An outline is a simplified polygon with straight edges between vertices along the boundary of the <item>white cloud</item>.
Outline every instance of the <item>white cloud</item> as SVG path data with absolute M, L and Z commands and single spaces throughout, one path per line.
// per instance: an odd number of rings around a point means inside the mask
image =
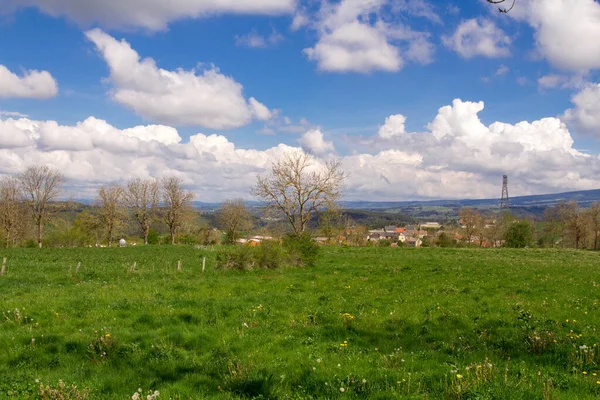
M 55 97 L 58 92 L 58 87 L 56 81 L 49 72 L 33 70 L 24 71 L 23 76 L 19 76 L 11 71 L 3 65 L 0 65 L 0 98 L 30 98 L 45 99 Z
M 111 93 L 113 100 L 133 110 L 138 114 L 150 120 L 175 125 L 197 125 L 215 129 L 223 129 L 239 127 L 250 123 L 253 117 L 260 119 L 266 119 L 269 111 L 265 106 L 252 97 L 248 102 L 243 95 L 243 87 L 232 78 L 222 74 L 214 67 L 202 71 L 178 69 L 174 71 L 170 71 L 158 68 L 154 60 L 150 58 L 141 59 L 137 52 L 124 40 L 118 41 L 97 28 L 86 33 L 110 68 L 110 80 L 114 87 Z
M 255 31 L 253 31 L 247 34 L 235 37 L 235 41 L 237 46 L 243 46 L 253 48 L 265 48 L 276 45 L 285 39 L 281 34 L 279 34 L 274 28 L 271 33 L 267 36 L 259 34 Z
M 3 4 L 7 9 L 25 6 L 34 6 L 51 15 L 58 17 L 64 16 L 81 24 L 90 24 L 96 22 L 108 28 L 131 28 L 139 27 L 153 31 L 166 29 L 169 22 L 185 18 L 198 18 L 218 14 L 242 14 L 273 15 L 288 14 L 294 11 L 296 4 L 296 0 L 253 0 L 249 1 L 231 0 L 125 0 L 80 1 L 66 0 L 4 0 Z
M 324 140 L 324 136 L 322 132 L 318 129 L 314 129 L 306 132 L 298 141 L 301 145 L 304 150 L 310 153 L 318 155 L 323 155 L 335 151 L 333 143 Z
M 452 36 L 446 36 L 442 37 L 442 41 L 446 46 L 465 58 L 471 58 L 477 56 L 483 56 L 491 58 L 505 57 L 510 54 L 509 47 L 511 40 L 508 36 L 489 19 L 481 18 L 474 18 L 462 22 Z
M 378 134 L 380 138 L 386 139 L 390 139 L 397 136 L 400 136 L 406 133 L 405 127 L 406 117 L 400 114 L 387 117 L 384 125 L 380 127 Z
M 496 71 L 494 75 L 497 76 L 502 76 L 506 74 L 510 71 L 509 67 L 508 67 L 505 65 L 500 65 L 500 66 Z
M 585 81 L 583 77 L 579 75 L 570 76 L 552 73 L 543 76 L 538 79 L 538 86 L 543 89 L 554 88 L 580 88 L 585 85 Z
M 24 118 L 29 117 L 27 116 L 29 115 L 18 112 L 12 111 L 0 110 L 0 117 L 4 116 L 7 117 L 15 117 L 19 118 L 23 117 Z
M 600 187 L 600 157 L 584 154 L 573 147 L 573 139 L 565 124 L 555 117 L 514 124 L 498 122 L 486 126 L 477 116 L 484 108 L 483 102 L 469 102 L 456 99 L 451 105 L 442 107 L 424 132 L 406 132 L 404 116 L 399 114 L 388 117 L 377 133 L 367 138 L 366 150 L 358 146 L 340 158 L 345 172 L 349 173 L 345 194 L 346 199 L 399 200 L 422 198 L 448 198 L 499 197 L 502 174 L 509 174 L 512 195 L 590 189 Z M 120 130 L 102 120 L 91 117 L 73 126 L 65 126 L 53 121 L 38 121 L 27 119 L 0 119 L 0 174 L 16 174 L 31 164 L 49 164 L 64 171 L 75 197 L 92 197 L 100 184 L 131 179 L 177 175 L 204 201 L 216 201 L 237 197 L 249 198 L 249 190 L 257 174 L 265 172 L 274 160 L 293 147 L 283 144 L 264 150 L 238 148 L 224 136 L 198 133 L 183 141 L 176 129 L 166 126 L 142 126 Z M 303 148 L 316 156 L 319 163 L 333 155 L 334 143 L 326 141 L 321 130 L 309 130 L 300 140 Z
M 574 103 L 575 107 L 567 110 L 563 117 L 569 124 L 573 124 L 579 132 L 590 134 L 600 140 L 600 84 L 589 84 L 573 96 L 571 100 Z
M 520 20 L 525 20 L 534 28 L 537 47 L 538 52 L 558 68 L 574 71 L 586 71 L 600 68 L 600 40 L 596 40 L 600 37 L 600 2 L 593 0 L 532 0 L 523 2 L 509 14 Z
M 405 63 L 404 58 L 425 64 L 432 61 L 434 46 L 429 41 L 429 34 L 421 32 L 416 32 L 401 24 L 387 21 L 390 17 L 389 12 L 385 7 L 389 3 L 385 0 L 343 0 L 337 3 L 323 2 L 318 15 L 318 21 L 315 26 L 319 36 L 318 42 L 312 47 L 303 50 L 309 59 L 316 61 L 319 70 L 333 72 L 353 72 L 366 73 L 378 70 L 387 71 L 399 71 Z

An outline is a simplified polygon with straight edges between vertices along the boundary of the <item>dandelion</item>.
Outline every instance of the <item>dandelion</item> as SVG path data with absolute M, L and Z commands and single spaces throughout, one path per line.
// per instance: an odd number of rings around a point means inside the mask
M 459 374 L 458 374 L 455 376 L 459 379 L 462 379 L 463 377 L 463 375 Z
M 339 389 L 341 393 L 344 393 L 345 392 L 345 388 L 341 387 L 339 388 L 341 389 Z
M 597 383 L 598 384 L 600 385 L 600 380 L 598 380 Z
M 595 373 L 592 373 L 593 376 L 597 376 L 597 373 L 593 372 Z
M 321 363 L 322 360 L 320 358 L 316 360 L 318 362 L 316 363 Z
M 588 373 L 585 371 L 583 371 L 583 375 L 587 375 Z
M 363 385 L 364 384 L 367 382 L 366 379 L 363 378 L 362 381 Z

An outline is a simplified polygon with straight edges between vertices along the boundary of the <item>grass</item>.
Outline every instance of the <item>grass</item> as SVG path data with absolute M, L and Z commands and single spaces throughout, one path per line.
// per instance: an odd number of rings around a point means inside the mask
M 88 390 L 91 399 L 128 399 L 139 388 L 160 392 L 159 399 L 226 399 L 249 398 L 280 399 L 347 398 L 392 399 L 592 399 L 600 396 L 599 311 L 600 289 L 598 270 L 600 253 L 550 250 L 327 248 L 315 268 L 260 271 L 214 271 L 215 250 L 184 247 L 149 247 L 117 249 L 18 249 L 0 252 L 8 258 L 8 272 L 0 281 L 0 399 L 37 399 L 40 383 L 57 387 L 59 380 Z M 207 257 L 207 272 L 201 273 L 202 257 Z M 183 270 L 176 271 L 179 259 Z

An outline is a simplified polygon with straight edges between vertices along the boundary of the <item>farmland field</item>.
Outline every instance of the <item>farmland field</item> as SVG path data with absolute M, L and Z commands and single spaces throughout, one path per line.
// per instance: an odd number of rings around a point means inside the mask
M 239 398 L 304 399 L 320 398 L 419 399 L 459 398 L 480 399 L 592 399 L 600 396 L 600 308 L 600 253 L 526 249 L 522 250 L 349 248 L 325 248 L 316 268 L 243 271 L 215 271 L 216 250 L 185 247 L 149 247 L 118 249 L 19 249 L 0 252 L 8 259 L 6 275 L 0 278 L 0 398 L 37 399 L 40 383 L 56 388 L 59 380 L 87 389 L 91 399 L 129 399 L 138 388 L 160 392 L 158 399 L 232 399 Z M 205 273 L 201 272 L 204 255 L 207 259 Z

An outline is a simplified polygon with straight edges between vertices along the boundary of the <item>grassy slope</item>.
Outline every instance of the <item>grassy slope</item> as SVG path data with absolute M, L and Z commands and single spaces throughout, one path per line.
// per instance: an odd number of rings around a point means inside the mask
M 138 387 L 161 391 L 161 398 L 234 398 L 260 396 L 264 398 L 433 398 L 526 399 L 544 398 L 587 399 L 600 396 L 598 345 L 600 287 L 595 285 L 600 254 L 574 251 L 530 250 L 327 248 L 317 268 L 300 270 L 236 272 L 213 271 L 215 252 L 167 246 L 119 249 L 23 249 L 0 252 L 8 257 L 8 273 L 0 283 L 0 398 L 31 398 L 37 392 L 35 379 L 54 384 L 60 379 L 90 389 L 92 399 L 128 399 Z M 200 273 L 202 255 L 207 256 L 207 273 Z M 14 309 L 21 311 L 21 321 L 15 322 Z M 176 272 L 177 259 L 182 261 L 183 272 Z M 78 274 L 73 271 L 78 261 L 83 264 Z M 138 272 L 127 272 L 134 261 Z

